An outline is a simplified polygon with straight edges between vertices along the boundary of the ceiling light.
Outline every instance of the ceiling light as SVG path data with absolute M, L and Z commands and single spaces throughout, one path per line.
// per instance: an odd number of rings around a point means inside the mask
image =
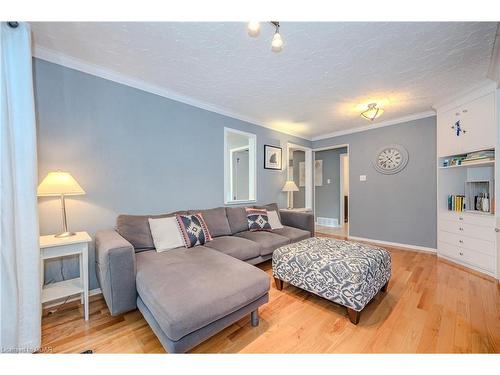
M 278 52 L 282 51 L 283 41 L 279 32 L 276 32 L 273 37 L 272 42 L 272 51 L 274 52 Z
M 278 21 L 270 21 L 269 23 L 275 28 L 275 32 L 273 36 L 271 44 L 272 48 L 271 48 L 273 52 L 282 52 L 284 42 L 279 32 L 280 24 Z M 257 37 L 260 33 L 260 23 L 256 21 L 252 21 L 248 23 L 248 35 L 252 37 Z
M 276 27 L 274 36 L 273 37 L 271 45 L 272 45 L 272 51 L 275 52 L 281 52 L 282 50 L 283 44 L 283 40 L 279 32 L 280 25 L 279 22 L 272 22 L 272 24 Z
M 252 37 L 257 37 L 260 33 L 260 23 L 257 21 L 252 21 L 248 23 L 248 35 Z
M 372 103 L 368 104 L 368 109 L 362 112 L 361 115 L 364 118 L 370 121 L 374 120 L 378 117 L 383 114 L 384 110 L 380 108 L 378 108 L 376 103 Z

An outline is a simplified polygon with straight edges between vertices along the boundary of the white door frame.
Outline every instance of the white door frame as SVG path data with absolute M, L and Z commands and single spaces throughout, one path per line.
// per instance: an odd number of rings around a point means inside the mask
M 305 152 L 305 175 L 306 179 L 305 194 L 305 208 L 313 210 L 313 196 L 314 192 L 313 185 L 313 167 L 312 169 L 313 162 L 312 149 L 308 147 L 288 142 L 286 149 L 286 160 L 287 176 L 287 180 L 293 179 L 293 176 L 290 176 L 289 159 L 290 161 L 290 149 L 300 150 Z
M 339 226 L 342 227 L 345 225 L 344 218 L 344 196 L 343 192 L 344 188 L 344 158 L 349 156 L 348 153 L 343 153 L 339 155 L 340 170 L 339 168 L 340 174 L 340 201 Z M 349 164 L 349 160 L 348 158 L 348 162 Z M 349 203 L 349 199 L 348 197 L 348 201 Z
M 350 170 L 350 149 L 349 144 L 341 144 L 339 145 L 331 146 L 316 148 L 312 150 L 314 154 L 314 159 L 313 164 L 316 159 L 316 152 L 321 151 L 332 150 L 342 148 L 347 148 L 348 163 L 349 167 L 349 172 Z M 351 212 L 350 207 L 351 199 L 348 199 L 348 206 L 349 222 L 351 221 L 350 214 Z M 340 190 L 341 202 L 341 211 L 343 211 L 342 190 L 342 185 Z M 350 231 L 351 225 L 348 225 L 348 230 L 347 237 L 351 236 L 350 235 Z M 338 220 L 344 225 L 343 220 L 343 214 Z M 312 197 L 315 203 L 315 186 L 314 186 L 313 192 L 314 196 Z M 341 184 L 343 176 L 340 172 Z M 349 187 L 351 186 L 350 181 L 350 173 L 349 174 Z M 314 182 L 314 175 L 313 180 Z M 313 171 L 314 174 L 314 168 Z

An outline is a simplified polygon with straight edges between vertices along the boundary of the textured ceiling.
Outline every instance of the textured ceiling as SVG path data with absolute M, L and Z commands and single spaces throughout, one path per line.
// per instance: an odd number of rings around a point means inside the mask
M 327 133 L 367 125 L 359 115 L 364 105 L 373 101 L 379 102 L 386 112 L 375 123 L 430 110 L 432 105 L 485 80 L 490 62 L 496 33 L 496 23 L 354 23 L 282 22 L 281 33 L 285 42 L 283 51 L 277 54 L 270 51 L 273 28 L 266 23 L 261 23 L 261 35 L 257 38 L 248 37 L 245 23 L 32 23 L 34 44 L 154 85 L 283 131 L 308 138 Z

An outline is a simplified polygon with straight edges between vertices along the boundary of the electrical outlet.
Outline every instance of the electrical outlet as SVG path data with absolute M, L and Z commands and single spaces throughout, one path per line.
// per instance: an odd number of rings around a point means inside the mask
M 331 179 L 327 179 L 327 184 L 331 184 Z
M 359 180 L 362 181 L 366 181 L 366 175 L 360 175 Z

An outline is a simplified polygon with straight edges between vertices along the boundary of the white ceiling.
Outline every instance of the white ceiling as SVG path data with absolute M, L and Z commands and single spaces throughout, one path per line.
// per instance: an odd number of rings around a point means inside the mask
M 281 33 L 285 43 L 283 52 L 277 54 L 270 51 L 273 28 L 266 23 L 261 23 L 261 35 L 257 38 L 248 37 L 245 23 L 32 23 L 35 53 L 45 49 L 68 56 L 161 89 L 192 102 L 292 134 L 307 138 L 366 125 L 367 121 L 359 117 L 362 106 L 374 101 L 379 102 L 386 112 L 375 123 L 430 110 L 432 105 L 480 83 L 486 79 L 496 34 L 497 23 L 357 23 L 281 22 Z

